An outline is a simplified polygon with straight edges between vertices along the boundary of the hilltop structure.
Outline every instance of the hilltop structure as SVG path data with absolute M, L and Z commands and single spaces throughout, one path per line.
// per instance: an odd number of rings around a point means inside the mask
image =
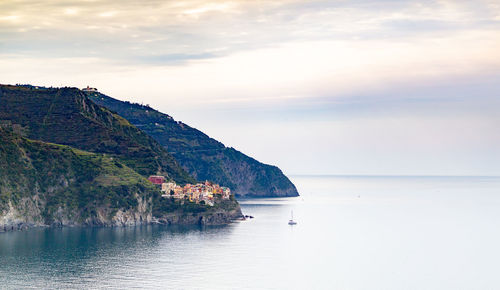
M 87 92 L 98 92 L 97 88 L 92 88 L 88 86 L 87 87 L 82 89 L 82 91 Z

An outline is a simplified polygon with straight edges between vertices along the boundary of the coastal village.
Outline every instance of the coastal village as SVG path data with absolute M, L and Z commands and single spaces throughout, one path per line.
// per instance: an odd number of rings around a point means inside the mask
M 163 176 L 151 176 L 147 179 L 154 184 L 161 187 L 161 191 L 163 192 L 162 197 L 167 198 L 169 197 L 177 199 L 188 199 L 192 202 L 205 204 L 210 206 L 214 206 L 214 199 L 218 194 L 223 199 L 229 199 L 231 194 L 230 188 L 222 187 L 217 184 L 207 181 L 203 183 L 191 184 L 186 184 L 183 188 L 174 182 L 166 182 L 166 178 Z

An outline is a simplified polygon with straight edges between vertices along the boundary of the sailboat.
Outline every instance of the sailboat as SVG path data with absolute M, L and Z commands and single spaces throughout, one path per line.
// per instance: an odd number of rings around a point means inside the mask
M 293 220 L 293 211 L 291 211 L 291 218 L 288 223 L 290 225 L 296 225 L 297 223 L 297 222 Z

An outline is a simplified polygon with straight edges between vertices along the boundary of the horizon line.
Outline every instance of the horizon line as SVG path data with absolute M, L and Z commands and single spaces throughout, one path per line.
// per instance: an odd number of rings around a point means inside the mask
M 390 174 L 287 174 L 287 176 L 294 177 L 307 177 L 305 176 L 312 177 L 447 177 L 451 178 L 458 177 L 467 177 L 480 178 L 478 177 L 487 178 L 500 178 L 500 175 L 410 175 L 402 174 L 398 175 Z

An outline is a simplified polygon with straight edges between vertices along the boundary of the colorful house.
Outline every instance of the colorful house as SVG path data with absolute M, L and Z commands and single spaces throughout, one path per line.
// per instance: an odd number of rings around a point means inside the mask
M 176 183 L 172 182 L 167 182 L 169 183 L 162 183 L 162 187 L 161 191 L 166 193 L 168 194 L 175 189 L 176 185 L 177 187 Z

